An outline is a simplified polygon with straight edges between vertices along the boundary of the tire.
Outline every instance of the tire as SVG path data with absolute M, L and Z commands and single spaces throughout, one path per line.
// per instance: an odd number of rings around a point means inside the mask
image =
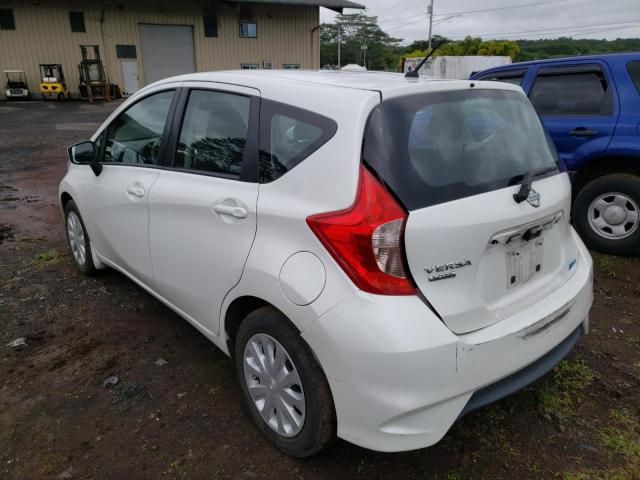
M 65 223 L 68 245 L 71 252 L 74 263 L 80 272 L 87 276 L 95 275 L 96 271 L 93 261 L 90 240 L 80 213 L 74 201 L 69 200 L 64 209 Z M 84 248 L 81 248 L 80 242 L 83 242 Z M 82 250 L 84 250 L 84 255 L 81 254 Z
M 257 427 L 273 446 L 293 457 L 302 458 L 311 456 L 330 446 L 336 439 L 336 417 L 332 396 L 328 383 L 311 350 L 285 316 L 272 307 L 263 307 L 250 313 L 240 325 L 236 338 L 234 355 L 237 376 L 246 404 Z M 275 429 L 284 430 L 285 422 L 278 420 L 280 411 L 276 408 L 276 413 L 270 421 L 277 423 L 277 427 L 269 425 L 260 412 L 249 390 L 248 381 L 256 385 L 264 385 L 264 392 L 268 395 L 273 395 L 272 404 L 281 409 L 285 417 L 278 395 L 279 390 L 293 390 L 303 397 L 299 404 L 304 406 L 302 422 L 296 426 L 291 421 L 292 431 L 280 433 Z M 269 345 L 276 345 L 270 340 L 274 340 L 284 351 L 290 362 L 283 362 L 280 372 L 288 371 L 289 378 L 298 374 L 301 389 L 294 380 L 289 389 L 274 384 L 274 393 L 267 392 L 269 380 L 265 381 L 264 369 L 259 375 L 264 378 L 257 380 L 258 370 L 253 370 L 250 366 L 256 358 L 247 359 L 245 355 L 245 347 L 249 355 L 255 354 L 254 345 L 262 346 L 261 352 L 269 352 Z M 301 407 L 291 414 L 291 418 L 302 411 Z M 289 406 L 293 409 L 296 402 L 291 402 Z M 281 398 L 291 399 L 286 393 Z M 280 385 L 284 387 L 286 383 L 281 381 Z M 264 360 L 270 362 L 265 355 Z
M 575 227 L 587 246 L 592 249 L 607 254 L 626 256 L 640 254 L 640 178 L 631 174 L 612 174 L 600 177 L 590 182 L 579 191 L 575 199 L 573 207 L 573 222 Z

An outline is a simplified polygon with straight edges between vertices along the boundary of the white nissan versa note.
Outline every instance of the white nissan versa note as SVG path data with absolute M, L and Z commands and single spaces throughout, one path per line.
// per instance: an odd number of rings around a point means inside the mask
M 548 372 L 587 331 L 592 295 L 592 263 L 589 253 L 570 225 L 570 181 L 522 89 L 504 83 L 432 80 L 380 73 L 244 71 L 184 75 L 152 84 L 131 97 L 107 119 L 90 141 L 69 148 L 71 162 L 59 190 L 71 250 L 78 268 L 87 275 L 107 266 L 122 272 L 181 315 L 234 359 L 244 398 L 259 430 L 277 447 L 296 458 L 313 455 L 338 437 L 379 452 L 416 449 L 437 443 L 460 416 L 518 390 Z

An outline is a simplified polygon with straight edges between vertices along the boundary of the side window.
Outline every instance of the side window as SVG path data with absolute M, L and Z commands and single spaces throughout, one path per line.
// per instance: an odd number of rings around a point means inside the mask
M 152 95 L 138 102 L 117 117 L 108 127 L 105 144 L 104 162 L 132 164 L 154 165 L 158 163 L 159 155 L 159 149 L 166 121 L 173 97 L 175 91 L 168 91 Z
M 595 116 L 610 115 L 613 110 L 611 93 L 605 75 L 599 67 L 581 67 L 559 69 L 547 68 L 540 70 L 530 93 L 530 99 L 539 114 L 543 116 Z
M 263 99 L 261 107 L 260 130 L 260 181 L 266 183 L 275 180 L 293 168 L 331 139 L 337 130 L 336 122 L 326 117 L 301 109 L 284 104 Z
M 640 61 L 628 62 L 627 67 L 628 71 L 635 86 L 640 94 Z
M 250 97 L 222 92 L 199 90 L 191 90 L 182 125 L 174 164 L 175 168 L 211 173 L 232 178 L 239 178 L 248 133 L 250 106 Z
M 491 81 L 498 81 L 512 84 L 520 86 L 524 79 L 526 72 L 525 70 L 516 70 L 518 71 L 513 71 L 497 72 L 488 74 L 480 78 L 480 80 Z

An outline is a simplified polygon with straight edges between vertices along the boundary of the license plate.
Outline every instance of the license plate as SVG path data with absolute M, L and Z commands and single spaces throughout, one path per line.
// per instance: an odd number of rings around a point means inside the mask
M 511 288 L 525 283 L 535 276 L 541 273 L 543 269 L 543 239 L 539 238 L 521 247 L 508 251 L 506 255 L 507 271 L 507 288 Z

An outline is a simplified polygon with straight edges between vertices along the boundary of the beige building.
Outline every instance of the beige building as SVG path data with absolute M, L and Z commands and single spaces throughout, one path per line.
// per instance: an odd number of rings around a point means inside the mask
M 253 68 L 320 68 L 319 26 L 321 6 L 340 12 L 344 8 L 364 8 L 348 0 L 245 0 L 241 1 L 193 0 L 0 0 L 0 70 L 24 70 L 31 93 L 37 98 L 40 79 L 39 64 L 62 64 L 68 87 L 74 96 L 78 96 L 79 86 L 78 65 L 81 59 L 81 45 L 97 45 L 109 81 L 119 86 L 121 91 L 129 94 L 158 79 L 182 73 L 228 69 Z

